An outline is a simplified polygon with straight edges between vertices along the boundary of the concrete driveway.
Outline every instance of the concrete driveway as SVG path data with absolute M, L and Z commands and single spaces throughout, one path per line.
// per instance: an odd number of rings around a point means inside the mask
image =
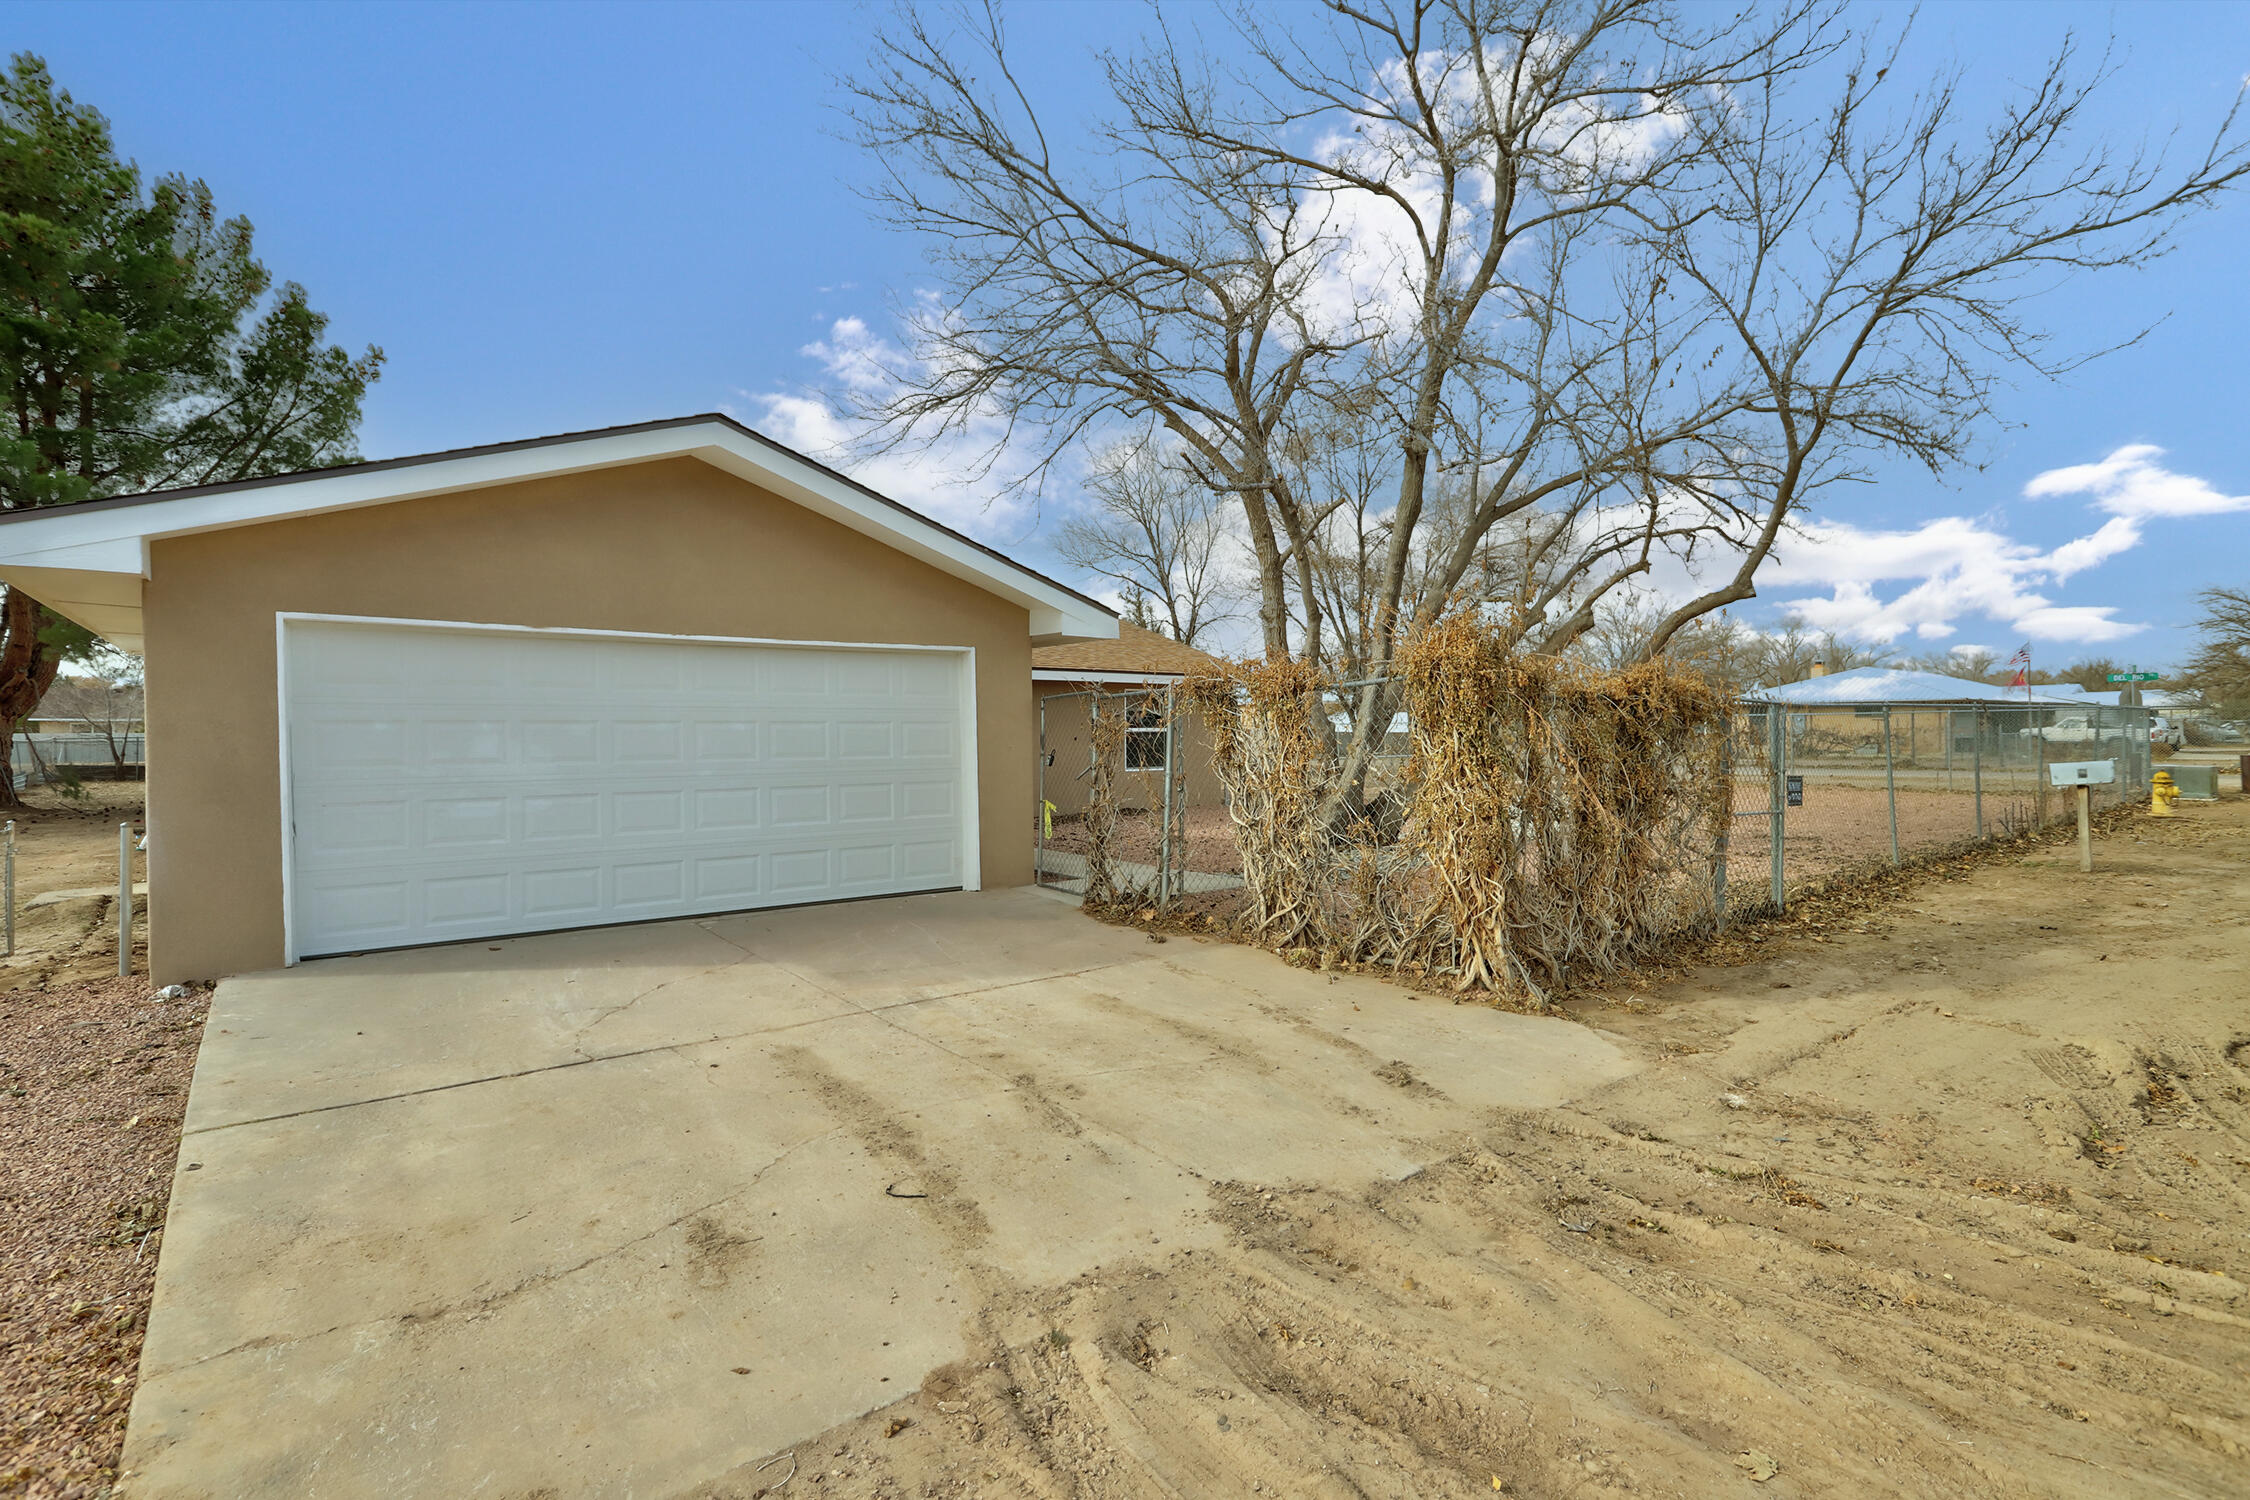
M 198 1067 L 125 1457 L 126 1494 L 149 1497 L 669 1496 L 896 1398 L 957 1357 L 1007 1287 L 1044 1287 L 1118 1259 L 1155 1260 L 1222 1237 L 1207 1209 L 1210 1183 L 1358 1182 L 1411 1172 L 1492 1107 L 1551 1104 L 1629 1070 L 1617 1048 L 1581 1026 L 1447 1004 L 1369 980 L 1301 972 L 1252 949 L 1101 927 L 1051 895 L 1018 890 L 901 899 L 331 960 L 225 982 L 215 998 Z

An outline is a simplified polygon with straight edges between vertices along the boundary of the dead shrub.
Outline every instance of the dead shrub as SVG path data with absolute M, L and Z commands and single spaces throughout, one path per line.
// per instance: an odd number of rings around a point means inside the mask
M 1098 693 L 1089 702 L 1089 738 L 1092 752 L 1084 823 L 1087 839 L 1084 902 L 1095 907 L 1114 904 L 1120 898 L 1110 865 L 1109 850 L 1118 812 L 1115 782 L 1121 763 L 1124 737 L 1130 715 L 1121 705 L 1109 703 Z
M 1399 661 L 1412 753 L 1397 793 L 1403 813 L 1323 820 L 1323 807 L 1361 803 L 1332 795 L 1342 769 L 1327 722 L 1333 688 L 1302 662 L 1244 664 L 1185 687 L 1208 721 L 1248 884 L 1247 937 L 1282 950 L 1314 949 L 1326 960 L 1380 964 L 1543 1005 L 1560 987 L 1617 970 L 1660 944 L 1710 923 L 1713 863 L 1732 803 L 1724 751 L 1730 706 L 1708 685 L 1661 662 L 1603 675 L 1573 662 L 1514 654 L 1472 616 L 1448 618 L 1408 641 Z
M 1322 909 L 1330 853 L 1318 816 L 1322 796 L 1335 777 L 1322 714 L 1322 680 L 1314 668 L 1298 661 L 1234 664 L 1224 674 L 1192 678 L 1180 686 L 1180 694 L 1210 725 L 1214 765 L 1225 793 L 1248 896 L 1245 926 L 1257 940 L 1280 949 L 1318 944 L 1326 928 Z

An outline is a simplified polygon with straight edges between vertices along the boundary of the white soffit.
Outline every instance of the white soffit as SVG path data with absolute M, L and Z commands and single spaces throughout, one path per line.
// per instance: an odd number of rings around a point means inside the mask
M 1033 641 L 1115 639 L 1118 622 L 1106 608 L 721 417 L 711 416 L 342 469 L 133 499 L 13 513 L 0 522 L 0 580 L 21 586 L 56 610 L 128 650 L 140 650 L 140 582 L 148 576 L 150 543 L 162 539 L 678 457 L 697 458 L 1026 609 Z

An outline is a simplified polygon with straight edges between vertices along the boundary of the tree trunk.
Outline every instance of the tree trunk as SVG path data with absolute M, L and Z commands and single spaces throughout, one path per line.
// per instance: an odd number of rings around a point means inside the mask
M 61 661 L 41 636 L 46 613 L 42 605 L 16 587 L 7 587 L 0 608 L 0 808 L 15 808 L 25 805 L 13 785 L 12 752 L 16 726 L 34 712 L 57 675 Z

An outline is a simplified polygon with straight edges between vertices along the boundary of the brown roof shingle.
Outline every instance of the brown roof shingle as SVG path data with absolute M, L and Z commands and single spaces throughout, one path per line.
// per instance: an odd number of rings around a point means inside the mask
M 1031 658 L 1036 671 L 1120 672 L 1147 675 L 1181 676 L 1218 667 L 1218 660 L 1203 651 L 1121 620 L 1116 641 L 1094 641 L 1035 648 Z

